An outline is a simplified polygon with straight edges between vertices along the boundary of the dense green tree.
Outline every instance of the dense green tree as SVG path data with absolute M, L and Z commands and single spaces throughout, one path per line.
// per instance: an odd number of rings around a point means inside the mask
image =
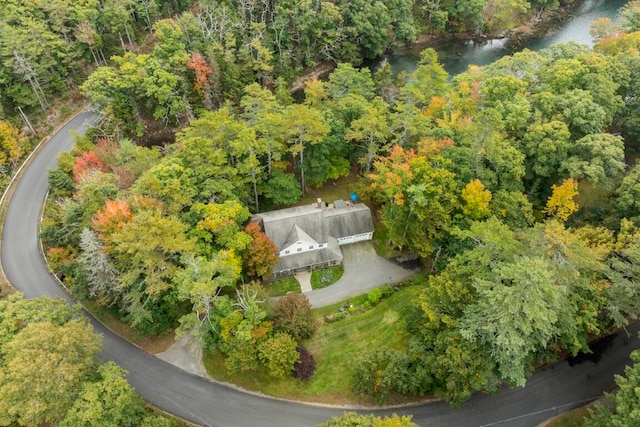
M 480 112 L 474 120 L 461 120 L 456 125 L 456 143 L 450 144 L 454 141 L 449 140 L 442 150 L 442 155 L 452 162 L 449 169 L 455 172 L 458 185 L 463 186 L 475 179 L 480 179 L 487 188 L 493 192 L 503 190 L 511 192 L 522 190 L 522 182 L 525 175 L 525 155 L 514 143 L 505 137 L 499 112 L 493 109 L 487 109 Z
M 424 378 L 421 385 L 422 390 L 430 390 L 437 396 L 446 400 L 453 406 L 460 405 L 478 391 L 491 392 L 497 392 L 502 382 L 496 372 L 496 367 L 489 350 L 481 342 L 465 340 L 457 329 L 446 329 L 435 335 L 432 341 L 410 348 L 409 353 L 415 359 L 414 364 L 417 368 L 417 373 L 422 373 Z
M 607 119 L 607 113 L 604 108 L 595 102 L 590 92 L 580 89 L 575 89 L 558 96 L 555 101 L 557 110 L 562 116 L 565 122 L 569 127 L 574 138 L 578 139 L 592 133 L 602 133 L 608 124 Z
M 352 372 L 354 392 L 367 396 L 373 396 L 380 405 L 384 404 L 389 393 L 415 394 L 416 390 L 416 383 L 418 379 L 410 369 L 410 363 L 406 353 L 392 349 L 373 349 L 360 357 Z
M 569 172 L 569 176 L 577 180 L 584 179 L 596 185 L 606 188 L 611 188 L 616 181 L 621 177 L 625 170 L 624 153 L 624 142 L 621 137 L 606 133 L 604 134 L 590 134 L 578 140 L 570 151 L 574 154 L 567 159 L 563 166 Z
M 349 94 L 363 96 L 368 102 L 373 99 L 375 91 L 375 85 L 371 75 L 371 71 L 367 68 L 355 69 L 350 63 L 340 63 L 336 68 L 329 76 L 328 80 L 325 86 L 331 98 L 337 101 Z
M 620 214 L 628 218 L 636 220 L 638 219 L 638 212 L 640 212 L 640 165 L 634 165 L 623 178 L 619 186 L 616 190 L 616 198 L 615 202 L 620 212 Z
M 279 379 L 284 378 L 292 373 L 295 364 L 299 359 L 296 340 L 287 333 L 277 333 L 263 341 L 258 346 L 258 356 L 261 361 L 266 367 L 270 375 Z
M 359 41 L 358 44 L 363 58 L 374 58 L 380 55 L 389 47 L 391 40 L 390 34 L 385 31 L 380 31 L 381 28 L 391 28 L 392 24 L 392 18 L 384 2 L 379 0 L 374 1 L 356 0 L 347 1 L 341 0 L 336 2 L 342 12 L 346 28 L 354 33 Z
M 170 214 L 178 214 L 192 204 L 197 191 L 192 178 L 196 170 L 186 168 L 174 159 L 165 159 L 165 161 L 159 163 L 144 172 L 136 181 L 131 190 L 135 194 L 153 198 L 161 202 L 165 211 Z
M 607 395 L 605 404 L 600 403 L 590 410 L 590 417 L 586 417 L 584 425 L 587 427 L 603 427 L 607 426 L 618 427 L 637 425 L 640 421 L 640 416 L 637 409 L 638 389 L 640 386 L 640 352 L 636 351 L 631 352 L 631 358 L 634 363 L 630 366 L 625 367 L 624 376 L 620 375 L 616 375 L 615 380 L 619 390 Z
M 6 344 L 1 349 L 3 363 L 0 369 L 0 421 L 4 424 L 16 422 L 26 426 L 37 426 L 44 422 L 51 423 L 62 419 L 76 399 L 80 388 L 96 364 L 96 357 L 101 348 L 101 339 L 93 334 L 91 325 L 84 320 L 71 320 L 59 326 L 46 321 L 29 323 Z
M 555 120 L 541 123 L 535 123 L 529 126 L 523 137 L 522 144 L 522 151 L 526 155 L 527 177 L 532 184 L 539 183 L 541 179 L 549 178 L 554 179 L 560 167 L 567 159 L 569 150 L 571 146 L 570 139 L 571 134 L 566 123 L 562 121 Z
M 491 349 L 492 358 L 496 361 L 501 376 L 515 385 L 523 386 L 536 350 L 541 347 L 545 347 L 548 341 L 558 332 L 557 328 L 558 314 L 565 303 L 566 291 L 554 283 L 555 274 L 551 265 L 542 258 L 522 258 L 496 269 L 497 276 L 495 281 L 476 279 L 474 285 L 478 294 L 478 302 L 467 308 L 461 322 L 461 334 L 466 339 L 478 339 L 488 344 Z
M 315 323 L 313 317 L 309 300 L 304 294 L 291 292 L 276 301 L 273 305 L 274 327 L 275 330 L 285 332 L 298 341 L 311 337 L 315 328 Z
M 142 417 L 145 413 L 144 401 L 127 382 L 125 378 L 126 372 L 112 362 L 107 362 L 97 368 L 98 380 L 85 382 L 76 400 L 59 424 L 62 427 L 121 427 L 135 427 L 140 425 Z
M 300 186 L 294 175 L 284 172 L 279 169 L 274 170 L 271 178 L 265 184 L 265 188 L 264 197 L 269 200 L 276 206 L 296 203 L 300 200 L 302 193 Z

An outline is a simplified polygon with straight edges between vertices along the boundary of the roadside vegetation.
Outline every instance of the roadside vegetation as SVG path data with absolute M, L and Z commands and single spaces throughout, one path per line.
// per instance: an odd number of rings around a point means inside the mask
M 146 407 L 144 401 L 126 381 L 127 372 L 112 362 L 103 363 L 98 360 L 98 355 L 102 349 L 102 336 L 92 333 L 92 328 L 79 306 L 70 307 L 64 299 L 35 298 L 27 300 L 18 292 L 0 301 L 0 422 L 4 425 L 38 426 L 43 424 L 65 426 L 114 425 L 126 427 L 151 426 L 182 427 L 187 425 Z M 87 421 L 88 413 L 92 418 Z
M 283 398 L 337 404 L 347 401 L 354 403 L 373 404 L 373 400 L 353 392 L 353 378 L 347 374 L 358 363 L 361 355 L 372 349 L 382 349 L 389 346 L 399 350 L 405 350 L 409 337 L 405 323 L 415 308 L 405 302 L 417 299 L 419 287 L 415 285 L 408 285 L 394 292 L 391 287 L 384 297 L 382 291 L 372 293 L 371 299 L 366 295 L 354 298 L 339 304 L 313 311 L 313 322 L 315 330 L 311 338 L 304 340 L 300 343 L 312 353 L 315 359 L 315 374 L 306 381 L 295 378 L 275 379 L 264 369 L 232 375 L 225 366 L 225 356 L 219 352 L 209 352 L 204 355 L 205 366 L 210 376 L 216 379 L 236 384 L 244 388 Z M 395 396 L 391 400 L 397 403 L 407 400 L 400 396 Z
M 586 407 L 583 407 L 576 409 L 555 418 L 544 427 L 583 427 L 585 424 L 585 420 L 589 415 L 589 409 Z

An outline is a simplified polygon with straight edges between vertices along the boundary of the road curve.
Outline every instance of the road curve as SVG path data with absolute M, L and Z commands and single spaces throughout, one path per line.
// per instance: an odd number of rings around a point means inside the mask
M 343 408 L 328 408 L 287 402 L 246 393 L 188 373 L 145 352 L 108 330 L 92 318 L 95 331 L 104 335 L 104 350 L 100 356 L 105 360 L 113 360 L 130 372 L 129 381 L 147 401 L 171 413 L 203 426 L 237 427 L 296 427 L 313 426 L 342 412 Z M 445 402 L 392 410 L 402 415 L 412 415 L 419 426 L 532 426 L 583 401 L 594 398 L 613 384 L 613 374 L 623 372 L 624 367 L 630 360 L 628 356 L 632 349 L 640 347 L 637 337 L 638 329 L 637 323 L 627 333 L 621 332 L 612 339 L 608 348 L 604 350 L 598 363 L 588 361 L 571 367 L 566 361 L 537 373 L 529 380 L 526 388 L 506 389 L 493 396 L 478 394 L 459 409 L 451 409 Z M 69 132 L 74 131 L 82 133 L 96 119 L 92 113 L 85 111 L 76 116 L 55 134 L 32 161 L 17 185 L 9 205 L 3 229 L 1 262 L 6 276 L 13 285 L 28 297 L 48 296 L 69 298 L 49 273 L 40 254 L 37 233 L 41 209 L 47 190 L 47 169 L 53 167 L 58 153 L 71 148 L 72 142 Z M 380 416 L 384 411 L 372 411 Z

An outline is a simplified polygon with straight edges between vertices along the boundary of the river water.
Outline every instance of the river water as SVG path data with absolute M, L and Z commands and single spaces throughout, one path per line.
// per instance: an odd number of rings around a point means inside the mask
M 501 57 L 526 48 L 533 50 L 539 50 L 556 43 L 574 41 L 585 45 L 592 46 L 593 40 L 589 32 L 590 23 L 605 16 L 615 22 L 621 7 L 630 0 L 586 0 L 580 5 L 575 7 L 571 18 L 561 23 L 559 27 L 553 28 L 543 36 L 520 45 L 516 48 L 510 46 L 507 39 L 490 40 L 482 43 L 456 40 L 441 43 L 433 47 L 438 51 L 439 60 L 451 77 L 466 70 L 469 64 L 485 65 L 495 61 Z M 402 54 L 389 54 L 382 58 L 388 60 L 395 74 L 401 71 L 412 72 L 416 67 L 416 63 L 419 57 L 419 51 Z

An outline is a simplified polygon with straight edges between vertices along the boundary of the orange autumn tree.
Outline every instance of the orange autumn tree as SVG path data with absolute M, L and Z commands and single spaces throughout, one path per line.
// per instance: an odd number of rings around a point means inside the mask
M 544 212 L 550 216 L 556 216 L 563 221 L 565 221 L 574 213 L 578 210 L 579 206 L 574 199 L 578 194 L 578 183 L 571 178 L 562 181 L 564 182 L 560 185 L 553 185 L 552 188 L 553 191 L 551 196 L 548 200 Z
M 451 222 L 451 213 L 457 201 L 458 192 L 453 173 L 446 169 L 447 160 L 437 154 L 432 153 L 428 156 L 418 154 L 413 150 L 405 150 L 399 146 L 395 146 L 388 157 L 381 157 L 374 163 L 373 172 L 367 175 L 369 183 L 368 194 L 373 201 L 381 204 L 381 220 L 388 232 L 389 241 L 393 246 L 402 250 L 407 250 L 425 258 L 433 253 L 436 241 L 443 237 Z
M 211 108 L 212 104 L 211 95 L 211 85 L 209 81 L 209 76 L 213 74 L 213 71 L 201 54 L 202 53 L 195 51 L 191 56 L 187 63 L 188 68 L 194 71 L 195 75 L 194 90 L 203 97 L 203 101 L 206 108 Z
M 120 230 L 124 224 L 130 221 L 133 217 L 129 204 L 126 200 L 116 199 L 114 200 L 108 200 L 105 204 L 104 208 L 96 212 L 95 216 L 92 220 L 92 228 L 98 233 L 101 240 L 108 245 L 111 243 L 111 236 Z
M 275 245 L 261 230 L 259 225 L 251 221 L 245 228 L 245 232 L 251 236 L 252 241 L 244 251 L 242 257 L 245 273 L 252 277 L 264 277 L 270 275 L 278 260 L 278 252 Z

